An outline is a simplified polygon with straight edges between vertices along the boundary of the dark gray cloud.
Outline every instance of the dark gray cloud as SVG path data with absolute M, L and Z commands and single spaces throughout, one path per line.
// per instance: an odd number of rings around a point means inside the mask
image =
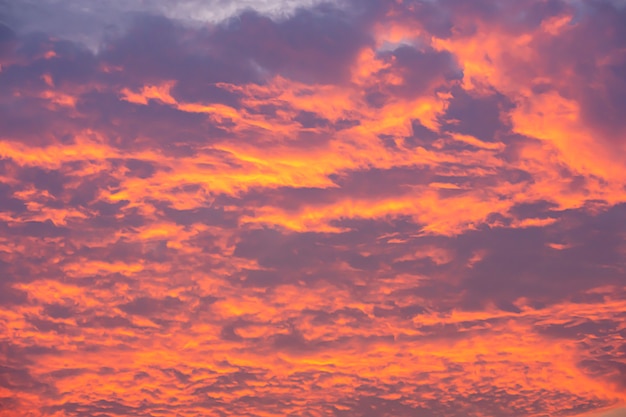
M 241 60 L 252 60 L 262 71 L 272 74 L 280 74 L 293 79 L 313 83 L 331 83 L 347 81 L 349 68 L 360 48 L 372 44 L 373 40 L 363 24 L 344 12 L 327 5 L 323 5 L 311 10 L 305 9 L 298 10 L 291 18 L 278 22 L 254 12 L 247 12 L 219 26 L 214 35 L 216 44 L 221 53 L 230 55 Z
M 95 0 L 68 0 L 60 2 L 53 0 L 25 0 L 20 2 L 4 2 L 0 4 L 0 17 L 8 24 L 16 27 L 21 32 L 38 31 L 84 43 L 95 49 L 99 47 L 101 38 L 105 34 L 117 33 L 124 30 L 131 24 L 133 16 L 144 14 L 156 15 L 197 25 L 204 25 L 217 22 L 238 14 L 247 9 L 253 9 L 276 18 L 287 17 L 300 7 L 308 7 L 320 2 L 315 0 L 265 0 L 261 1 L 239 0 L 235 1 L 213 0 L 206 1 L 188 0 L 180 1 L 175 4 L 164 1 L 145 2 L 140 0 L 109 0 L 102 2 Z

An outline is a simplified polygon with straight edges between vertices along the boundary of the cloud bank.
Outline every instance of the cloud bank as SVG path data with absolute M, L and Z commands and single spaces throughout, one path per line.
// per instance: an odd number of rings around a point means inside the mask
M 0 416 L 195 416 L 489 416 L 618 415 L 626 400 L 626 121 L 626 10 L 614 2 L 522 1 L 364 1 L 336 4 L 308 2 L 216 2 L 83 2 L 52 0 L 3 5 L 0 14 Z

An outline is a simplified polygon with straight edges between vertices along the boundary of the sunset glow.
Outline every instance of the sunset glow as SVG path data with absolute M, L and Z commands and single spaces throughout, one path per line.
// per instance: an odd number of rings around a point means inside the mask
M 348 0 L 178 1 L 22 0 L 0 5 L 0 417 L 210 416 L 397 417 L 626 417 L 626 4 L 609 0 Z

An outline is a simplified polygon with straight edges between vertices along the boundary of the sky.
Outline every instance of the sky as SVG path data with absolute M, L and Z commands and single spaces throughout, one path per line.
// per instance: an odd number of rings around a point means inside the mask
M 344 0 L 335 2 L 287 0 L 240 1 L 210 0 L 0 0 L 0 417 L 220 416 L 385 417 L 626 417 L 626 4 L 609 0 Z

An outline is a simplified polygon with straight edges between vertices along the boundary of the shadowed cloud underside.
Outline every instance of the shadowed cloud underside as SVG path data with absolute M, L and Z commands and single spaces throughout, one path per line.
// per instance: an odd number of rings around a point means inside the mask
M 0 4 L 0 416 L 248 416 L 467 417 L 623 416 L 626 397 L 626 11 L 620 2 L 548 0 L 421 1 L 263 2 L 109 2 L 46 1 Z

